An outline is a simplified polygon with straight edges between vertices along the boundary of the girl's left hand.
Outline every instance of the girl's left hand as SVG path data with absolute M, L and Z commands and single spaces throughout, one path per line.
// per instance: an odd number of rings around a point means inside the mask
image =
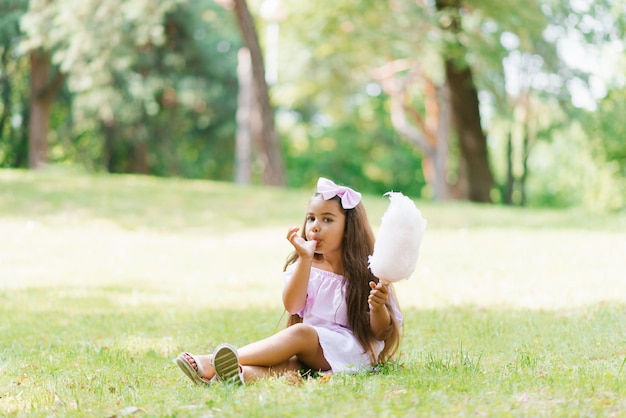
M 300 228 L 296 226 L 289 228 L 287 235 L 288 240 L 294 247 L 296 251 L 301 258 L 313 257 L 317 242 L 315 241 L 308 241 L 298 235 Z
M 376 284 L 374 281 L 370 281 L 369 285 L 371 289 L 368 298 L 368 302 L 370 310 L 374 311 L 378 310 L 384 306 L 388 299 L 389 295 L 389 290 L 388 286 L 381 283 Z

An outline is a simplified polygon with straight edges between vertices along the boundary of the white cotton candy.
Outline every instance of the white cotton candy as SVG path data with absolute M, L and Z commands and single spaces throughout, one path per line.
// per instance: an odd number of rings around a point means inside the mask
M 419 249 L 427 223 L 411 199 L 399 192 L 388 192 L 390 199 L 389 205 L 381 220 L 381 224 L 375 244 L 374 253 L 369 258 L 369 266 L 371 271 L 375 276 L 384 281 L 394 282 L 403 279 L 407 279 L 414 272 L 419 254 Z

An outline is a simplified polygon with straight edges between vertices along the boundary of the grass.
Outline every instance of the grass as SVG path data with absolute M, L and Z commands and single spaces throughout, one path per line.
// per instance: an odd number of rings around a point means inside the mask
M 194 387 L 171 361 L 180 351 L 206 352 L 222 341 L 240 345 L 282 329 L 282 264 L 290 248 L 283 235 L 288 225 L 299 224 L 309 191 L 236 186 L 215 182 L 123 176 L 87 176 L 58 171 L 40 172 L 0 171 L 0 415 L 5 416 L 389 416 L 626 416 L 626 281 L 624 275 L 626 215 L 591 215 L 581 211 L 526 210 L 455 203 L 416 202 L 429 222 L 415 276 L 396 285 L 405 315 L 404 337 L 399 360 L 371 374 L 333 376 L 329 381 L 313 380 L 297 385 L 282 379 L 266 380 L 243 388 L 227 386 Z M 374 196 L 363 197 L 375 228 L 388 201 Z

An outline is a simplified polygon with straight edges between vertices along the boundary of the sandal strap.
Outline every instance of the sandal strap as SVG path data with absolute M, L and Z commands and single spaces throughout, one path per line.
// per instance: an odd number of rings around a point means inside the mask
M 215 375 L 210 379 L 202 377 L 203 369 L 197 357 L 187 352 L 182 352 L 174 361 L 185 374 L 191 380 L 196 384 L 210 385 L 217 380 L 217 376 Z M 193 359 L 195 366 L 189 361 L 189 358 Z

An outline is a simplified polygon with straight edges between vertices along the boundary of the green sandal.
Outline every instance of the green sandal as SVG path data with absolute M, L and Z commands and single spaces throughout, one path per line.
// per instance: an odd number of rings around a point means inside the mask
M 235 347 L 227 344 L 222 344 L 216 348 L 211 359 L 211 364 L 214 369 L 219 380 L 225 382 L 234 382 L 243 384 L 244 382 L 243 370 L 239 363 L 238 353 Z

